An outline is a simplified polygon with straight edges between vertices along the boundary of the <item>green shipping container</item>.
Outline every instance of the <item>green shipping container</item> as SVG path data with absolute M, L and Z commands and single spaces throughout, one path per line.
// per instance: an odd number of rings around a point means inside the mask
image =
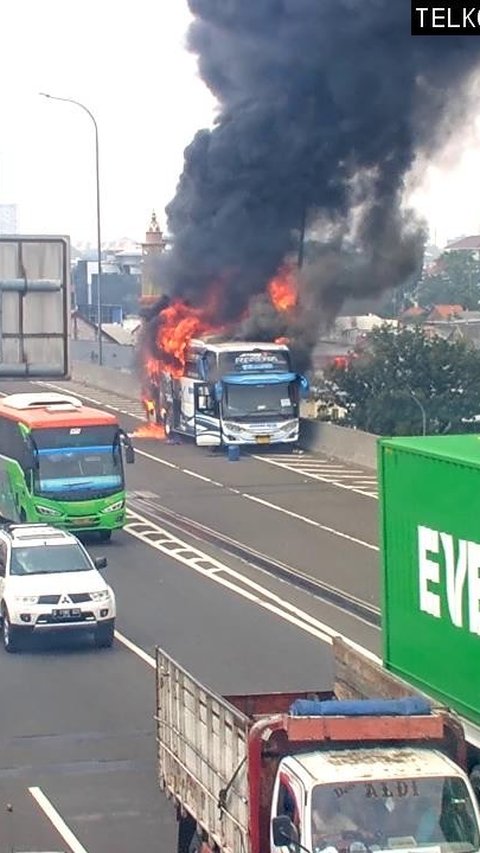
M 380 492 L 380 522 L 382 565 L 383 656 L 387 668 L 452 708 L 477 725 L 480 721 L 480 435 L 380 439 L 378 445 L 378 468 Z

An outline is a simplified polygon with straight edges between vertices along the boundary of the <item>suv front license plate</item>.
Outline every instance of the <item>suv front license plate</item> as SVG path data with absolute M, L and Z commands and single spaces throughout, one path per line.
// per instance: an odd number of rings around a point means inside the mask
M 81 609 L 59 609 L 52 611 L 52 618 L 56 620 L 74 619 L 78 619 L 81 615 Z

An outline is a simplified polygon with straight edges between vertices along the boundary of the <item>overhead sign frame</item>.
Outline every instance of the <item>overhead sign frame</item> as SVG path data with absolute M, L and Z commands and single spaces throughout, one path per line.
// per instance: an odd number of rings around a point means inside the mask
M 0 237 L 0 378 L 52 378 L 63 379 L 70 378 L 70 312 L 71 292 L 70 263 L 70 240 L 68 236 L 52 235 L 2 235 Z

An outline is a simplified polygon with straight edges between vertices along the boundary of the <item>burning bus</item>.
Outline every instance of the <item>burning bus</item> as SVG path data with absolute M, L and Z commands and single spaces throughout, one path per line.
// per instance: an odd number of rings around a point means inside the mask
M 290 351 L 286 344 L 258 342 L 226 341 L 206 337 L 191 340 L 186 350 L 183 374 L 179 376 L 165 369 L 150 379 L 149 399 L 154 402 L 156 423 L 163 426 L 166 436 L 177 433 L 192 437 L 198 446 L 291 444 L 298 441 L 300 397 L 308 392 L 308 383 L 305 377 L 292 370 Z

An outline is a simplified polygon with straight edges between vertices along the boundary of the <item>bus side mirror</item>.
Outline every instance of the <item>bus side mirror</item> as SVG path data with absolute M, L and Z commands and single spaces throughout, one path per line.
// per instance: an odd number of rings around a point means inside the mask
M 304 398 L 308 395 L 310 388 L 310 384 L 307 378 L 303 375 L 297 374 L 297 377 L 301 394 Z
M 135 459 L 135 452 L 133 446 L 129 444 L 125 446 L 125 460 L 127 464 L 131 464 L 134 463 Z
M 296 828 L 287 815 L 282 815 L 273 818 L 272 823 L 272 829 L 273 843 L 275 847 L 287 847 L 291 845 L 291 849 L 295 850 L 298 845 L 298 834 Z
M 217 402 L 221 402 L 223 394 L 223 389 L 222 382 L 219 381 L 215 383 L 214 388 L 214 397 L 216 401 Z

